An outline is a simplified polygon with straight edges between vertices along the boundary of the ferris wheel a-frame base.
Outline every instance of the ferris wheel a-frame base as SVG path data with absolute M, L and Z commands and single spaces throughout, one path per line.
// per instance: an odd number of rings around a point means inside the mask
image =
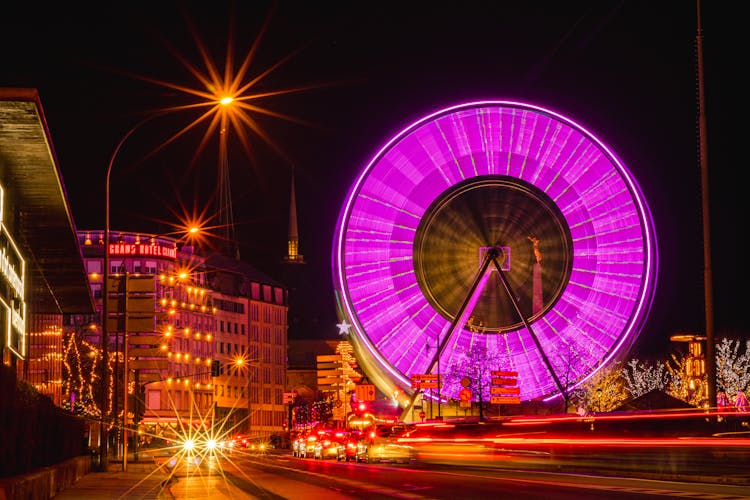
M 426 373 L 430 373 L 437 368 L 438 384 L 438 415 L 440 416 L 440 407 L 442 400 L 440 392 L 440 387 L 442 383 L 440 379 L 440 357 L 457 328 L 465 323 L 468 316 L 472 311 L 477 298 L 486 282 L 489 273 L 497 272 L 508 300 L 513 306 L 517 315 L 532 338 L 545 364 L 559 391 L 564 394 L 564 388 L 530 323 L 527 317 L 523 314 L 514 298 L 515 294 L 510 285 L 498 260 L 503 254 L 503 247 L 494 247 L 484 248 L 482 263 L 461 305 L 449 327 L 446 335 L 440 341 L 435 355 L 429 364 Z M 412 394 L 407 405 L 402 413 L 402 420 L 411 412 L 417 397 L 422 390 L 417 389 Z

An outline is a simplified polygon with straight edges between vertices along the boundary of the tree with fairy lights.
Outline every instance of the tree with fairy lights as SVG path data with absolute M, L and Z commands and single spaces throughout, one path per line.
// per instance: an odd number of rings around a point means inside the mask
M 98 363 L 101 362 L 101 356 L 98 349 L 86 341 L 82 336 L 83 328 L 67 333 L 64 340 L 63 377 L 63 391 L 64 397 L 63 408 L 80 415 L 87 416 L 97 416 L 101 413 L 97 403 L 99 386 L 98 381 L 100 372 L 97 368 Z
M 636 398 L 653 390 L 664 390 L 670 381 L 668 371 L 664 362 L 641 362 L 636 358 L 628 362 L 621 372 L 625 382 L 625 387 L 632 398 Z
M 622 375 L 622 366 L 619 362 L 598 371 L 587 381 L 573 391 L 571 395 L 571 403 L 583 413 L 598 413 L 612 411 L 621 406 L 628 398 L 628 394 L 625 388 L 625 381 Z
M 723 338 L 716 346 L 716 380 L 717 390 L 725 392 L 731 401 L 735 401 L 739 393 L 747 390 L 750 385 L 750 340 L 746 340 L 743 345 L 740 340 L 731 340 L 727 338 Z

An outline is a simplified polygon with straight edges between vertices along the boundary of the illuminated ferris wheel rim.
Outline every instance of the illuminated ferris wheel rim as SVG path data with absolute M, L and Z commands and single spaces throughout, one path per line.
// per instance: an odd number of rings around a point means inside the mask
M 641 225 L 643 244 L 644 276 L 635 306 L 625 329 L 608 350 L 606 357 L 601 359 L 599 365 L 604 366 L 619 354 L 626 342 L 633 342 L 644 321 L 652 302 L 658 260 L 655 248 L 655 236 L 650 213 L 640 188 L 616 154 L 590 131 L 576 122 L 552 110 L 532 104 L 507 100 L 482 100 L 459 104 L 438 110 L 412 123 L 393 136 L 372 158 L 356 179 L 345 199 L 334 237 L 334 269 L 336 285 L 341 292 L 342 312 L 351 322 L 352 333 L 363 348 L 396 380 L 408 388 L 409 380 L 399 369 L 395 369 L 370 339 L 350 299 L 344 259 L 347 232 L 353 207 L 366 180 L 385 155 L 411 134 L 424 126 L 449 115 L 471 110 L 482 111 L 496 108 L 500 113 L 507 108 L 535 113 L 560 123 L 576 131 L 594 144 L 614 167 L 629 191 Z M 598 369 L 576 382 L 577 386 L 592 376 Z

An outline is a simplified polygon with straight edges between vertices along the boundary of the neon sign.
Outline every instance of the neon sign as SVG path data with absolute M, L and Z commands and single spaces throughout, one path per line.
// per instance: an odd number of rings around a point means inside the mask
M 162 257 L 176 259 L 176 248 L 170 246 L 166 246 L 155 244 L 150 245 L 140 244 L 115 243 L 109 245 L 109 254 L 116 256 L 139 256 Z
M 0 218 L 0 284 L 4 285 L 0 290 L 5 290 L 0 296 L 0 332 L 4 331 L 6 339 L 5 345 L 20 358 L 24 359 L 26 352 L 26 314 L 25 291 L 25 261 L 14 241 Z M 3 189 L 0 184 L 0 217 L 2 217 L 2 203 L 4 202 Z

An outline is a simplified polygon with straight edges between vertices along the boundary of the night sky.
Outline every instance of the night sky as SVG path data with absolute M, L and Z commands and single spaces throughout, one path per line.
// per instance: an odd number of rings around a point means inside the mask
M 204 71 L 198 48 L 187 27 L 192 23 L 206 49 L 223 72 L 230 21 L 235 21 L 234 52 L 237 61 L 245 55 L 268 19 L 246 82 L 283 61 L 253 87 L 254 92 L 303 89 L 258 100 L 260 107 L 295 118 L 295 122 L 264 115 L 252 115 L 283 156 L 254 133 L 251 137 L 252 161 L 234 137 L 230 137 L 230 172 L 235 226 L 242 258 L 273 277 L 282 277 L 278 263 L 286 252 L 290 177 L 295 171 L 301 250 L 307 260 L 306 279 L 312 290 L 306 308 L 317 315 L 317 327 L 293 336 L 334 338 L 337 334 L 330 265 L 333 232 L 343 199 L 359 171 L 392 135 L 433 110 L 475 99 L 520 100 L 558 111 L 592 131 L 620 157 L 638 180 L 653 213 L 660 253 L 660 269 L 653 309 L 634 351 L 641 357 L 664 357 L 674 333 L 704 333 L 703 263 L 696 65 L 696 7 L 694 2 L 500 2 L 238 2 L 233 15 L 230 2 L 124 2 L 112 7 L 67 3 L 5 8 L 0 19 L 0 86 L 38 88 L 77 228 L 103 228 L 104 176 L 111 152 L 128 129 L 150 111 L 194 102 L 195 98 L 147 79 L 193 88 L 202 86 L 180 61 L 180 56 Z M 741 185 L 736 177 L 746 164 L 730 121 L 735 109 L 735 59 L 742 48 L 737 14 L 707 2 L 703 11 L 715 314 L 716 336 L 750 337 L 746 316 L 748 269 L 740 255 L 740 236 L 747 225 L 747 209 L 739 203 Z M 138 129 L 122 148 L 112 175 L 112 229 L 166 232 L 184 209 L 211 207 L 218 161 L 218 144 L 214 136 L 192 167 L 187 168 L 206 127 L 197 127 L 144 161 L 144 156 L 197 116 L 196 111 L 170 113 Z

